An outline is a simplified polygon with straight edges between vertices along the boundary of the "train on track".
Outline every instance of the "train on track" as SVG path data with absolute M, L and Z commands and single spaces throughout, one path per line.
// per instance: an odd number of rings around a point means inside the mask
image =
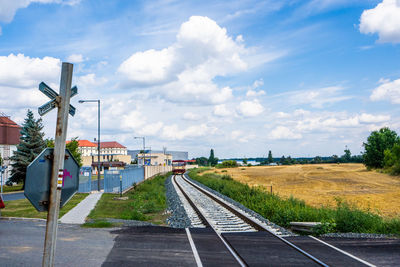
M 173 160 L 172 163 L 172 171 L 174 175 L 181 175 L 185 173 L 186 169 L 186 161 L 184 160 Z

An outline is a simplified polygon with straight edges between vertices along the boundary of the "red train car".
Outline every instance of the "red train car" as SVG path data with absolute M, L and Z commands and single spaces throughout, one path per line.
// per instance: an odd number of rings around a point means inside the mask
M 172 163 L 172 171 L 174 175 L 181 174 L 185 173 L 186 169 L 186 161 L 184 160 L 173 160 Z

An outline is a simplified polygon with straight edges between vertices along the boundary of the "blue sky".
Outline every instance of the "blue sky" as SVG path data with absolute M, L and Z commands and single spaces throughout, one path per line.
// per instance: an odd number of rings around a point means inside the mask
M 191 157 L 208 156 L 211 147 L 219 158 L 265 156 L 271 149 L 274 156 L 317 156 L 342 155 L 346 145 L 355 154 L 362 152 L 362 145 L 371 131 L 386 126 L 399 132 L 400 76 L 400 0 L 372 1 L 317 0 L 303 1 L 174 1 L 6 0 L 0 0 L 0 111 L 10 115 L 17 123 L 22 123 L 28 108 L 35 110 L 48 99 L 36 89 L 42 80 L 58 90 L 61 61 L 74 63 L 74 83 L 79 87 L 79 95 L 71 100 L 77 108 L 76 117 L 70 117 L 68 136 L 92 140 L 97 134 L 97 105 L 77 103 L 79 99 L 102 99 L 102 137 L 104 141 L 116 140 L 131 149 L 138 149 L 142 144 L 133 136 L 146 136 L 146 143 L 154 149 L 188 150 Z M 54 137 L 55 111 L 43 117 L 47 137 Z

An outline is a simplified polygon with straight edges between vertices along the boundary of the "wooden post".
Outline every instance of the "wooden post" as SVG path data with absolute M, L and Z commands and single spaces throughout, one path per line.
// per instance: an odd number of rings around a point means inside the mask
M 62 177 L 63 173 L 65 152 L 66 138 L 71 90 L 71 85 L 73 68 L 72 64 L 63 62 L 62 65 L 60 85 L 60 92 L 56 99 L 58 108 L 57 115 L 53 161 L 50 189 L 49 203 L 46 228 L 45 240 L 42 267 L 54 266 L 58 220 L 61 196 Z

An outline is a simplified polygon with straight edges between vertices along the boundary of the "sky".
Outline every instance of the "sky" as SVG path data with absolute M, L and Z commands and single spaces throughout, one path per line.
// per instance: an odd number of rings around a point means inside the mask
M 0 111 L 8 115 L 19 124 L 23 123 L 27 110 L 32 109 L 38 119 L 37 108 L 49 100 L 37 88 L 42 80 L 58 92 L 62 62 L 74 63 L 73 84 L 78 87 L 78 94 L 70 101 L 77 109 L 76 115 L 68 120 L 68 137 L 92 140 L 97 136 L 97 105 L 93 103 L 77 103 L 81 99 L 101 99 L 101 141 L 117 141 L 131 149 L 141 149 L 142 141 L 134 136 L 145 136 L 147 146 L 154 150 L 163 149 L 189 151 L 189 157 L 208 156 L 212 147 L 219 158 L 244 157 L 265 157 L 270 149 L 274 157 L 286 156 L 299 157 L 342 155 L 347 146 L 353 154 L 360 154 L 371 131 L 387 127 L 400 133 L 400 0 L 291 0 L 185 1 L 163 0 L 150 1 L 104 0 L 0 0 Z M 43 116 L 44 131 L 47 138 L 54 138 L 56 110 Z

